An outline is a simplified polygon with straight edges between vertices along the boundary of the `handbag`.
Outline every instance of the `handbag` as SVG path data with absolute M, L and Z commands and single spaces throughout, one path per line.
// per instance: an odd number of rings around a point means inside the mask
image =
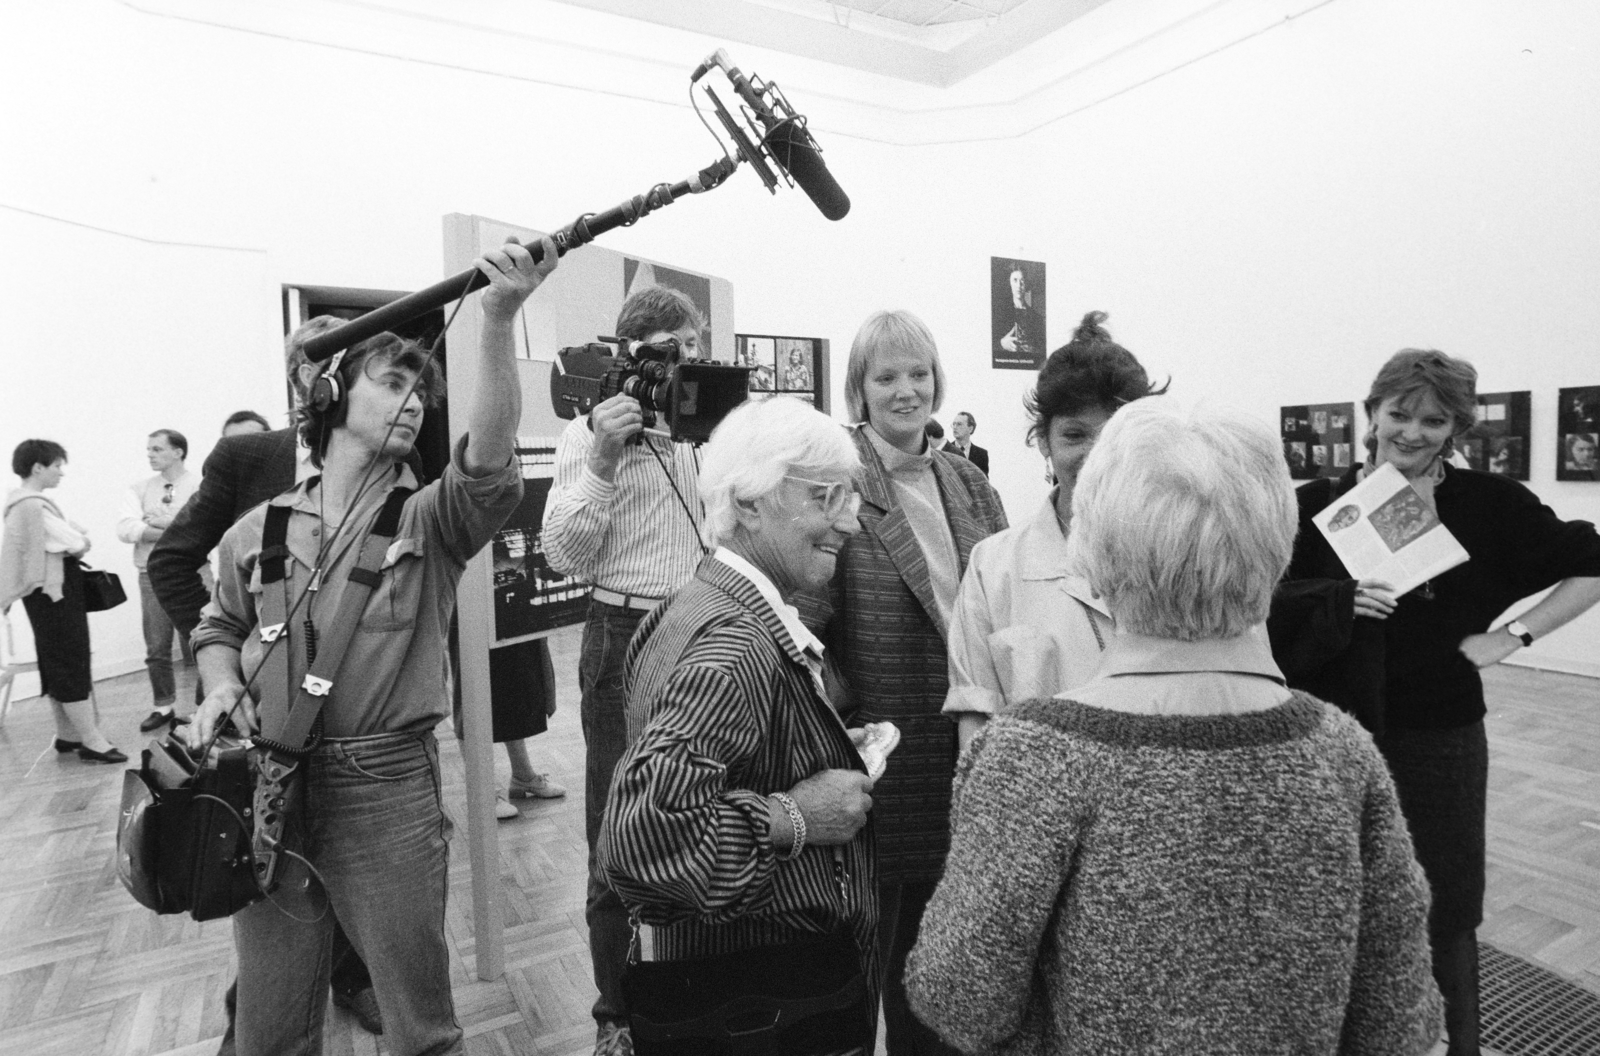
M 109 571 L 90 568 L 80 562 L 82 568 L 84 603 L 85 612 L 105 611 L 124 603 L 128 598 L 121 584 L 120 577 Z
M 169 739 L 154 741 L 142 754 L 140 768 L 125 771 L 117 835 L 117 871 L 120 880 L 136 901 L 159 914 L 188 913 L 197 921 L 226 917 L 264 897 L 256 881 L 251 845 L 250 819 L 254 782 L 245 747 L 235 744 L 220 746 L 202 766 L 194 763 L 183 746 Z
M 843 930 L 827 935 L 744 951 L 678 961 L 638 961 L 636 942 L 625 971 L 623 987 L 636 1056 L 818 1056 L 856 1052 L 871 1053 L 875 1040 L 876 1010 L 868 1004 L 868 990 L 855 940 Z

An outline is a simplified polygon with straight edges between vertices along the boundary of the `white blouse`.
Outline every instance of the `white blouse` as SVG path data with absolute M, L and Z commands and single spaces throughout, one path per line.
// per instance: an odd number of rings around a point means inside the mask
M 48 554 L 77 554 L 82 552 L 88 544 L 87 530 L 63 516 L 53 502 L 47 501 L 45 505 L 42 520 L 46 541 L 45 549 Z
M 1103 647 L 1114 635 L 1113 622 L 1102 601 L 1094 596 L 1085 580 L 1068 572 L 1066 541 L 1056 520 L 1054 491 L 1031 521 L 1006 529 L 980 542 L 972 551 L 952 617 L 949 639 L 949 688 L 942 712 L 996 714 L 1021 701 L 1052 696 L 1089 681 L 1097 672 Z

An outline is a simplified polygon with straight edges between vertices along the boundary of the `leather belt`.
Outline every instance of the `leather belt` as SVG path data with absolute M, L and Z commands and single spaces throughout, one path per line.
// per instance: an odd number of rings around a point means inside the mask
M 593 599 L 609 605 L 642 612 L 649 612 L 664 599 L 655 597 L 627 594 L 596 586 L 592 590 Z

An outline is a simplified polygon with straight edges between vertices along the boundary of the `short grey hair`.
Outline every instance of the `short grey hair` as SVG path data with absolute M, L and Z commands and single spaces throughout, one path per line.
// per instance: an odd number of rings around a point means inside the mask
M 937 412 L 941 406 L 946 385 L 936 343 L 930 330 L 920 318 L 907 310 L 883 310 L 874 313 L 862 324 L 854 338 L 847 363 L 844 386 L 846 404 L 852 422 L 865 422 L 869 420 L 864 391 L 865 380 L 873 359 L 879 351 L 909 351 L 930 358 L 934 380 L 932 412 Z
M 1083 465 L 1074 490 L 1069 552 L 1076 568 L 1104 598 L 1119 627 L 1137 634 L 1186 641 L 1235 638 L 1266 619 L 1274 588 L 1289 564 L 1297 529 L 1297 505 L 1279 437 L 1265 423 L 1236 411 L 1202 406 L 1187 411 L 1170 397 L 1151 397 L 1117 409 Z
M 718 425 L 704 448 L 697 489 L 705 508 L 701 538 L 711 548 L 729 540 L 737 525 L 736 502 L 756 500 L 777 490 L 786 475 L 813 477 L 824 474 L 850 476 L 860 468 L 860 457 L 846 429 L 804 401 L 790 396 L 774 396 L 760 401 L 750 400 L 736 408 Z

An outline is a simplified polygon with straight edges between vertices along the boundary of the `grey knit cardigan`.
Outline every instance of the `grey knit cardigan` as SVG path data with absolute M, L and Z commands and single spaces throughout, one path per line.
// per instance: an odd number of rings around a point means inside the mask
M 1426 924 L 1429 897 L 1389 775 L 1370 737 L 1353 719 L 1306 694 L 1270 710 L 1238 716 L 1143 716 L 1055 700 L 1030 702 L 990 723 L 959 766 L 952 811 L 952 849 L 905 972 L 913 1012 L 963 1052 L 1021 1054 L 1365 1054 L 1399 1056 L 1426 1051 L 1440 1035 L 1442 1002 L 1431 976 Z

